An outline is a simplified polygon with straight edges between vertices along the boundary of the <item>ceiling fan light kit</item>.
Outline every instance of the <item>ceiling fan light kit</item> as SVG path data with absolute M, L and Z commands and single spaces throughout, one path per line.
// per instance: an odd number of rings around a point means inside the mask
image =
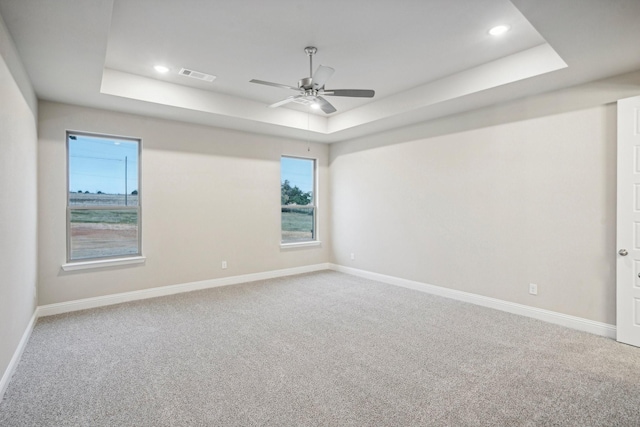
M 313 74 L 313 57 L 318 51 L 316 47 L 310 46 L 304 49 L 305 53 L 309 56 L 309 72 L 310 76 L 300 79 L 297 87 L 276 83 L 253 79 L 249 81 L 252 83 L 261 84 L 276 87 L 298 91 L 298 95 L 292 96 L 268 106 L 273 109 L 292 102 L 319 107 L 325 114 L 330 114 L 337 111 L 333 105 L 323 98 L 323 96 L 334 96 L 351 97 L 372 98 L 375 94 L 375 90 L 351 89 L 325 90 L 325 84 L 335 71 L 333 68 L 320 65 Z

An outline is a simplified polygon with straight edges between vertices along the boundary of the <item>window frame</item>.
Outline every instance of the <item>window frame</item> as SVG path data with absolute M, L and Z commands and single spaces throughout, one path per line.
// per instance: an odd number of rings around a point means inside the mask
M 280 157 L 281 164 L 280 173 L 280 183 L 282 186 L 282 159 L 285 158 L 303 160 L 308 160 L 313 162 L 313 167 L 312 176 L 313 180 L 312 187 L 312 199 L 310 205 L 280 205 L 280 244 L 282 248 L 290 247 L 311 246 L 315 246 L 320 244 L 318 224 L 318 213 L 319 209 L 318 204 L 318 158 L 283 154 Z M 282 238 L 282 208 L 291 209 L 292 206 L 298 206 L 302 209 L 312 209 L 313 215 L 313 225 L 312 238 L 308 240 L 284 242 Z
M 66 262 L 62 267 L 65 271 L 137 263 L 144 262 L 145 258 L 142 254 L 142 152 L 142 138 L 114 135 L 109 134 L 67 130 L 65 139 L 66 159 Z M 71 205 L 70 180 L 70 172 L 69 141 L 71 135 L 116 140 L 137 142 L 137 180 L 138 202 L 136 206 L 93 206 Z M 71 236 L 71 212 L 80 210 L 110 210 L 135 211 L 137 215 L 137 252 L 133 254 L 123 254 L 77 259 L 72 259 Z

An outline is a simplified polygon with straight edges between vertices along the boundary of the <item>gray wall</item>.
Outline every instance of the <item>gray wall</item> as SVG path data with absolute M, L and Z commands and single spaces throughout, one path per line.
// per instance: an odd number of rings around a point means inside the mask
M 37 228 L 37 157 L 36 115 L 35 110 L 36 100 L 4 23 L 0 17 L 0 192 L 2 199 L 0 206 L 0 378 L 4 375 L 34 312 L 36 307 Z
M 638 94 L 638 72 L 572 88 L 332 145 L 312 144 L 310 153 L 302 142 L 46 102 L 40 102 L 39 137 L 39 252 L 39 304 L 47 304 L 160 286 L 329 262 L 478 294 L 611 324 L 615 324 L 615 237 L 616 121 L 615 100 Z M 146 265 L 66 273 L 59 268 L 65 259 L 65 194 L 66 190 L 64 134 L 66 129 L 143 137 L 143 252 L 148 257 Z M 322 247 L 293 250 L 280 250 L 278 197 L 279 159 L 282 154 L 318 157 L 320 168 L 320 224 Z M 539 296 L 528 295 L 528 283 L 539 284 Z M 222 259 L 229 261 L 229 270 L 220 270 Z
M 615 325 L 615 303 L 616 99 L 639 93 L 640 74 L 636 73 L 608 80 L 443 119 L 370 137 L 332 145 L 330 162 L 333 245 L 332 263 L 528 305 Z M 537 296 L 528 295 L 528 283 L 537 283 L 539 292 Z
M 39 239 L 39 304 L 43 305 L 162 286 L 324 263 L 329 261 L 330 241 L 328 195 L 328 145 L 311 144 L 252 134 L 41 101 L 39 108 L 39 225 L 42 232 Z M 67 272 L 60 270 L 66 255 L 66 159 L 65 130 L 112 134 L 142 138 L 142 181 L 141 185 L 143 253 L 147 258 L 145 264 L 94 270 Z M 293 249 L 280 249 L 280 155 L 316 157 L 319 165 L 319 232 L 322 246 Z M 228 269 L 221 270 L 221 260 L 228 261 Z

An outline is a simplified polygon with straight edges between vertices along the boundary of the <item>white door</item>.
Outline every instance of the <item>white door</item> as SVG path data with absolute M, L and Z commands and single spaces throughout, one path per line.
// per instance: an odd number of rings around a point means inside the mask
M 617 299 L 617 340 L 624 343 L 640 347 L 640 97 L 618 100 L 618 121 L 617 128 L 618 132 L 617 191 Z

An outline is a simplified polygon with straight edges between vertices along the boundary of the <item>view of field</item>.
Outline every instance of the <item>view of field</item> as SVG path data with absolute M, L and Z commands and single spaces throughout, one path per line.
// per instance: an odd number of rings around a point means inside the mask
M 70 207 L 70 234 L 71 260 L 138 254 L 138 212 L 136 208 L 139 202 L 137 195 L 123 195 L 77 193 L 69 193 Z M 315 239 L 314 220 L 314 208 L 287 208 L 283 207 L 281 217 L 282 242 L 287 243 L 309 241 Z M 131 209 L 108 209 L 112 207 L 131 207 Z
M 313 209 L 298 209 L 282 208 L 281 220 L 282 240 L 283 243 L 289 243 L 313 240 L 315 236 Z
M 288 243 L 310 241 L 314 240 L 316 233 L 315 229 L 314 186 L 315 160 L 282 156 L 281 162 L 281 242 Z
M 138 195 L 128 195 L 125 202 L 125 195 L 119 195 L 78 193 L 70 193 L 69 197 L 71 206 L 70 215 L 71 228 L 70 233 L 71 259 L 75 260 L 124 255 L 138 254 L 138 214 L 137 210 L 138 200 Z M 110 206 L 132 207 L 134 209 L 103 209 Z M 102 209 L 85 209 L 93 207 Z

